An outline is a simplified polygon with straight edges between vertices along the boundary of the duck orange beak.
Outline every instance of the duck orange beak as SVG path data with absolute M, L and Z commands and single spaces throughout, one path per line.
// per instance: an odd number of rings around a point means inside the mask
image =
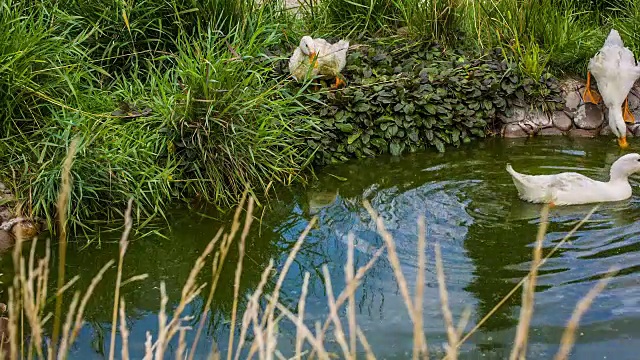
M 316 52 L 310 52 L 309 57 L 309 63 L 313 65 L 314 68 L 317 68 L 318 66 L 318 64 L 316 56 Z
M 626 135 L 625 137 L 619 138 L 618 141 L 619 146 L 623 149 L 625 149 L 629 146 L 626 139 Z

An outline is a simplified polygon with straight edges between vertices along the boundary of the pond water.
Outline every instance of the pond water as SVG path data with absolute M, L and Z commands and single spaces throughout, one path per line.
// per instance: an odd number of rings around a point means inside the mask
M 521 202 L 504 167 L 509 161 L 516 170 L 533 173 L 576 171 L 600 179 L 607 179 L 609 166 L 621 153 L 610 139 L 569 139 L 564 137 L 523 140 L 489 140 L 470 144 L 443 154 L 431 152 L 356 161 L 322 169 L 311 186 L 278 190 L 278 199 L 258 211 L 248 241 L 240 292 L 246 294 L 254 289 L 271 257 L 280 270 L 289 251 L 314 214 L 318 216 L 318 226 L 311 231 L 287 276 L 281 296 L 282 302 L 295 309 L 305 271 L 311 273 L 306 319 L 309 326 L 327 317 L 328 309 L 321 267 L 326 264 L 331 272 L 334 292 L 342 291 L 344 284 L 344 266 L 347 256 L 347 235 L 351 230 L 357 237 L 355 263 L 357 268 L 371 259 L 373 249 L 384 244 L 362 203 L 365 198 L 383 216 L 386 226 L 394 237 L 401 265 L 413 294 L 417 268 L 417 217 L 424 214 L 427 226 L 427 268 L 424 305 L 425 327 L 431 353 L 441 352 L 446 339 L 435 272 L 434 243 L 441 245 L 451 308 L 456 321 L 467 307 L 472 311 L 467 331 L 492 309 L 528 271 L 539 220 L 540 206 Z M 587 223 L 540 270 L 528 350 L 531 358 L 551 358 L 555 353 L 565 325 L 576 304 L 613 264 L 622 269 L 582 318 L 572 359 L 635 359 L 640 338 L 640 242 L 640 191 L 637 180 L 631 179 L 635 194 L 629 201 L 601 206 Z M 175 308 L 184 282 L 194 262 L 221 225 L 229 226 L 229 215 L 176 209 L 170 216 L 171 229 L 136 239 L 130 244 L 126 257 L 124 278 L 146 272 L 150 278 L 122 287 L 127 306 L 131 357 L 142 358 L 146 330 L 156 334 L 160 281 L 165 281 L 170 305 Z M 357 320 L 378 358 L 403 359 L 411 355 L 413 329 L 389 262 L 385 255 L 369 271 L 356 295 Z M 461 359 L 503 359 L 509 356 L 519 313 L 520 295 L 519 291 L 461 347 Z M 115 270 L 109 270 L 98 287 L 86 312 L 86 323 L 72 352 L 72 359 L 103 359 L 108 351 Z M 229 328 L 228 316 L 233 298 L 233 265 L 227 266 L 223 274 L 213 304 L 213 315 L 208 322 L 196 358 L 205 359 L 213 343 L 225 350 Z M 100 248 L 71 246 L 67 258 L 67 278 L 81 274 L 77 287 L 85 290 L 94 274 L 117 253 L 118 234 L 104 236 Z M 543 246 L 547 252 L 591 210 L 591 206 L 552 208 L 549 229 Z M 295 329 L 284 322 L 279 329 L 279 346 L 286 355 L 291 350 Z M 185 311 L 195 316 L 192 324 L 197 324 L 207 292 Z M 12 271 L 10 255 L 2 257 L 3 282 L 9 284 Z M 238 254 L 234 247 L 226 262 L 234 265 Z M 203 282 L 209 279 L 210 266 L 204 268 Z M 330 342 L 329 347 L 339 353 L 338 345 Z

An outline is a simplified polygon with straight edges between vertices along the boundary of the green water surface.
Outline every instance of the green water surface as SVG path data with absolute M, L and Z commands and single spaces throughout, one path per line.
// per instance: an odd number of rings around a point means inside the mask
M 259 208 L 249 237 L 241 284 L 243 299 L 259 283 L 261 273 L 272 257 L 280 270 L 289 251 L 314 214 L 318 216 L 319 226 L 312 230 L 287 276 L 280 300 L 295 309 L 305 271 L 311 273 L 306 320 L 309 327 L 326 319 L 328 308 L 321 267 L 328 265 L 334 289 L 343 290 L 348 232 L 353 232 L 357 240 L 355 263 L 358 268 L 370 260 L 373 250 L 384 243 L 375 230 L 375 224 L 361 203 L 366 198 L 381 215 L 395 239 L 398 255 L 412 293 L 417 271 L 417 217 L 424 214 L 427 225 L 427 268 L 424 305 L 424 325 L 431 354 L 441 353 L 446 339 L 435 272 L 434 243 L 441 243 L 451 309 L 456 320 L 468 307 L 471 311 L 469 330 L 527 273 L 539 220 L 540 206 L 521 202 L 504 167 L 509 161 L 516 170 L 531 173 L 577 171 L 597 179 L 607 179 L 609 165 L 622 153 L 611 139 L 571 139 L 562 137 L 524 140 L 486 140 L 443 153 L 425 152 L 398 157 L 385 156 L 324 168 L 307 188 L 300 187 L 279 189 L 277 197 L 265 208 Z M 529 348 L 530 358 L 551 358 L 555 353 L 565 325 L 576 304 L 612 265 L 622 269 L 582 319 L 572 359 L 635 359 L 640 341 L 640 246 L 640 190 L 633 178 L 634 194 L 631 200 L 601 206 L 590 220 L 540 270 Z M 149 279 L 125 285 L 122 292 L 127 304 L 131 358 L 142 358 L 146 331 L 156 333 L 160 281 L 165 281 L 171 308 L 177 305 L 183 284 L 199 254 L 220 227 L 229 225 L 229 215 L 176 208 L 168 218 L 172 228 L 160 231 L 164 236 L 150 235 L 133 240 L 126 255 L 124 278 L 143 273 L 149 274 Z M 357 320 L 378 358 L 403 359 L 411 356 L 413 329 L 388 259 L 383 258 L 369 271 L 356 295 Z M 103 359 L 108 351 L 115 271 L 111 269 L 98 286 L 86 312 L 86 322 L 72 353 L 71 359 Z M 520 291 L 461 347 L 461 359 L 503 359 L 509 356 L 519 313 Z M 227 344 L 237 248 L 232 248 L 196 358 L 205 359 L 214 341 L 223 351 Z M 67 257 L 67 277 L 81 275 L 76 287 L 85 290 L 94 274 L 117 253 L 118 234 L 104 234 L 100 248 L 71 245 Z M 591 206 L 552 208 L 549 230 L 543 246 L 547 252 L 590 210 Z M 285 321 L 279 328 L 279 346 L 284 355 L 290 354 L 296 329 Z M 196 327 L 206 296 L 206 292 L 186 309 Z M 9 283 L 13 270 L 8 253 L 2 260 L 3 283 Z M 341 353 L 329 334 L 327 348 Z M 210 266 L 206 266 L 201 281 L 210 281 Z M 272 290 L 275 280 L 266 286 Z

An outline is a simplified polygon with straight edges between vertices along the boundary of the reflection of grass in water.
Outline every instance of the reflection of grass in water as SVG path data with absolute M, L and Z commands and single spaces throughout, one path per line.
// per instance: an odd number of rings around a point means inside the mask
M 315 220 L 311 220 L 291 249 L 288 257 L 279 273 L 273 290 L 268 294 L 264 288 L 274 274 L 272 260 L 263 271 L 260 282 L 248 299 L 243 314 L 237 313 L 239 303 L 242 299 L 239 290 L 245 244 L 252 220 L 253 199 L 246 200 L 246 192 L 227 233 L 220 229 L 197 259 L 182 289 L 180 300 L 172 315 L 167 310 L 168 299 L 164 281 L 160 285 L 161 301 L 158 332 L 152 336 L 148 334 L 145 344 L 145 359 L 173 357 L 192 360 L 222 272 L 224 262 L 237 235 L 240 234 L 238 265 L 235 270 L 231 328 L 226 360 L 239 359 L 242 351 L 263 360 L 282 356 L 277 349 L 278 325 L 289 320 L 296 328 L 295 354 L 298 359 L 305 355 L 328 360 L 332 355 L 326 347 L 326 332 L 331 328 L 344 358 L 355 359 L 359 341 L 369 360 L 376 358 L 370 345 L 355 319 L 355 292 L 366 274 L 386 250 L 388 258 L 414 328 L 413 359 L 428 358 L 428 347 L 422 324 L 422 306 L 424 287 L 426 232 L 423 218 L 418 219 L 418 273 L 415 293 L 412 298 L 397 255 L 393 238 L 386 229 L 382 219 L 366 201 L 364 206 L 376 223 L 378 233 L 385 242 L 365 265 L 354 271 L 354 236 L 350 234 L 347 260 L 345 268 L 346 287 L 335 297 L 327 265 L 322 266 L 330 311 L 323 325 L 317 322 L 314 332 L 303 322 L 309 275 L 305 273 L 297 315 L 279 301 L 280 292 L 285 278 Z M 76 291 L 64 312 L 64 320 L 59 341 L 43 347 L 44 329 L 52 315 L 44 312 L 45 305 L 54 295 L 61 304 L 63 293 L 69 290 L 79 277 L 65 283 L 64 274 L 58 274 L 60 281 L 56 294 L 47 294 L 49 269 L 51 255 L 48 250 L 43 258 L 36 258 L 35 252 L 37 239 L 33 241 L 28 259 L 21 255 L 23 241 L 19 233 L 13 255 L 16 273 L 9 291 L 9 327 L 2 334 L 9 337 L 8 350 L 14 359 L 27 354 L 29 359 L 51 357 L 57 350 L 59 358 L 65 358 L 83 325 L 84 309 L 104 274 L 113 264 L 113 260 L 107 263 L 93 279 L 85 292 Z M 437 278 L 448 342 L 446 358 L 457 359 L 458 349 L 520 286 L 524 286 L 521 312 L 515 342 L 510 359 L 525 359 L 529 326 L 532 317 L 537 272 L 539 268 L 591 215 L 595 209 L 543 258 L 542 244 L 547 228 L 548 208 L 543 208 L 530 273 L 472 329 L 463 335 L 470 312 L 464 311 L 460 324 L 456 326 L 449 307 L 445 276 L 439 245 L 435 245 Z M 131 222 L 131 201 L 125 215 L 125 230 L 121 239 L 118 266 L 118 278 L 114 292 L 112 327 L 110 342 L 109 359 L 115 358 L 115 332 L 118 319 L 122 346 L 120 350 L 122 359 L 129 359 L 128 339 L 129 333 L 126 326 L 126 298 L 119 295 L 121 284 L 144 279 L 146 275 L 138 275 L 121 281 Z M 561 346 L 555 358 L 566 359 L 572 347 L 579 320 L 596 296 L 603 290 L 614 271 L 610 271 L 577 305 L 561 339 Z M 192 319 L 183 312 L 208 287 L 209 292 L 192 344 L 186 344 L 186 333 L 193 330 L 186 324 Z M 198 275 L 209 262 L 211 254 L 212 278 L 210 284 L 198 282 Z M 341 307 L 347 305 L 347 325 L 344 329 L 339 315 Z M 168 353 L 170 341 L 177 337 L 178 345 L 175 355 Z M 64 180 L 60 208 L 66 209 L 64 192 L 71 184 Z M 62 307 L 56 307 L 56 323 L 62 323 L 63 317 Z M 240 213 L 247 203 L 246 219 L 241 231 Z M 28 329 L 31 341 L 24 347 L 24 332 Z M 66 160 L 65 172 L 69 172 L 73 151 Z M 214 348 L 211 358 L 220 359 L 222 355 Z M 17 324 L 21 313 L 26 323 L 22 328 Z M 240 326 L 235 350 L 235 326 Z M 305 343 L 310 349 L 304 350 Z

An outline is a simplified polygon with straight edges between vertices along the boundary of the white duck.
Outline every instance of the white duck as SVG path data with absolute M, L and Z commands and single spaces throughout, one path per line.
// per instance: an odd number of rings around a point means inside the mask
M 640 154 L 632 153 L 618 158 L 612 165 L 610 171 L 610 178 L 608 182 L 597 181 L 575 172 L 568 172 L 551 175 L 528 175 L 517 173 L 508 163 L 506 169 L 511 175 L 520 197 L 523 200 L 535 203 L 550 203 L 550 205 L 574 205 L 591 203 L 619 201 L 627 199 L 631 196 L 632 192 L 631 186 L 628 181 L 628 177 L 634 173 L 640 171 Z
M 590 60 L 588 67 L 586 88 L 583 97 L 584 101 L 598 104 L 601 98 L 608 109 L 609 125 L 613 133 L 617 136 L 620 147 L 624 148 L 628 146 L 626 139 L 626 127 L 625 122 L 635 123 L 635 119 L 629 110 L 627 97 L 636 80 L 640 77 L 640 66 L 638 66 L 633 53 L 625 47 L 619 34 L 616 30 L 612 29 L 599 52 Z M 596 78 L 601 97 L 590 89 L 591 73 Z M 620 109 L 624 102 L 624 110 Z
M 345 82 L 339 76 L 346 64 L 346 59 L 349 42 L 344 40 L 331 44 L 325 40 L 320 38 L 314 39 L 309 36 L 303 36 L 299 45 L 295 50 L 289 61 L 289 69 L 291 73 L 296 80 L 300 80 L 304 78 L 309 71 L 309 67 L 313 65 L 310 72 L 311 76 L 321 75 L 329 77 L 335 77 L 335 83 L 332 87 L 337 87 Z

